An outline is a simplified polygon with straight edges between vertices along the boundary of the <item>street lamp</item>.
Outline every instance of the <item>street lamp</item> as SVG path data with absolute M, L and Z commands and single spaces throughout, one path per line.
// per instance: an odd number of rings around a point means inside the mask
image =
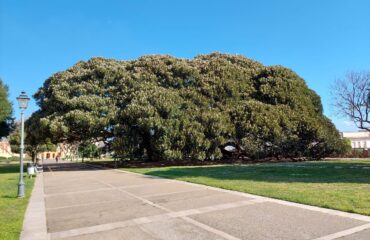
M 25 196 L 24 186 L 23 175 L 23 162 L 24 142 L 24 112 L 28 106 L 28 103 L 30 99 L 26 94 L 24 91 L 22 92 L 21 92 L 20 96 L 16 98 L 18 102 L 19 106 L 19 107 L 21 110 L 21 136 L 20 155 L 20 174 L 18 188 L 18 197 L 21 198 Z

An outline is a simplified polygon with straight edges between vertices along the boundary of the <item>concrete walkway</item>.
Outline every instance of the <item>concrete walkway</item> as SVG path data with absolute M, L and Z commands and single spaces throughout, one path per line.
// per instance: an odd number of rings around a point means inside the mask
M 81 239 L 92 240 L 99 239 L 156 240 L 160 239 L 171 240 L 181 239 L 185 240 L 210 239 L 214 240 L 223 239 L 235 240 L 240 239 L 262 240 L 281 239 L 314 239 L 327 240 L 331 239 L 356 240 L 370 240 L 370 217 L 314 207 L 277 200 L 188 183 L 135 174 L 116 170 L 104 170 L 81 164 L 60 163 L 47 165 L 47 171 L 37 178 L 31 200 L 27 211 L 22 234 L 22 239 Z M 36 224 L 32 224 L 32 219 L 40 219 Z

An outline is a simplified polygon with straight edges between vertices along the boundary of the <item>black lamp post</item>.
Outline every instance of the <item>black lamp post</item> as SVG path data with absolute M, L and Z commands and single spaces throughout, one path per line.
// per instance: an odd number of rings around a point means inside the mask
M 27 108 L 28 107 L 28 103 L 30 99 L 26 94 L 24 91 L 22 92 L 21 92 L 20 96 L 16 98 L 18 102 L 19 106 L 19 107 L 21 110 L 21 135 L 20 154 L 20 172 L 18 188 L 18 197 L 21 198 L 25 196 L 24 186 L 23 175 L 23 165 L 24 145 L 24 112 Z

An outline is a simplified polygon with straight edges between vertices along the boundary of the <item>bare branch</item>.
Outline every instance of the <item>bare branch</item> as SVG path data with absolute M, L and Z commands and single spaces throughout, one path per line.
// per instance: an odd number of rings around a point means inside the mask
M 331 92 L 333 99 L 333 105 L 340 114 L 345 116 L 353 121 L 358 128 L 370 131 L 370 121 L 369 117 L 370 111 L 370 72 L 348 72 L 344 78 L 336 80 Z

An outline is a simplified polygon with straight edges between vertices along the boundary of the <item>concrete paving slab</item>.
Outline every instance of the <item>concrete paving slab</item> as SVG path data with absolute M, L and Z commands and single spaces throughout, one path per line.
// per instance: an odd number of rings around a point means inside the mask
M 50 179 L 50 177 L 46 175 L 47 181 L 45 181 L 44 186 L 47 188 L 57 188 L 63 186 L 70 186 L 83 185 L 87 184 L 91 182 L 89 179 L 84 179 L 86 178 L 78 176 L 74 176 L 71 178 L 67 178 L 67 177 L 55 179 Z M 77 178 L 83 178 L 81 179 L 75 179 Z
M 115 202 L 101 203 L 93 204 L 85 206 L 78 206 L 60 209 L 47 209 L 46 213 L 48 232 L 53 232 L 79 228 L 113 222 L 122 221 L 139 217 L 150 216 L 160 214 L 165 211 L 154 207 L 131 198 L 129 195 L 127 199 L 123 199 Z
M 127 227 L 119 229 L 108 231 L 82 235 L 73 237 L 63 238 L 65 240 L 153 240 L 154 238 L 149 234 L 144 231 L 138 226 L 129 226 L 131 227 Z
M 66 188 L 74 188 L 81 187 L 92 184 L 97 184 L 97 182 L 89 180 L 90 179 L 82 179 L 84 180 L 77 179 L 74 181 L 69 181 L 65 179 L 60 179 L 62 180 L 54 181 L 49 181 L 44 183 L 44 188 L 47 189 L 57 189 L 59 194 L 64 192 L 62 190 Z M 74 176 L 70 177 L 73 178 L 78 178 L 80 177 Z M 49 178 L 47 177 L 46 177 L 47 179 Z
M 141 177 L 135 177 L 137 176 L 132 177 L 124 175 L 123 176 L 115 175 L 111 176 L 105 176 L 99 177 L 99 180 L 111 185 L 115 187 L 129 187 L 139 185 L 152 184 L 168 182 L 166 180 L 154 179 L 149 179 Z
M 135 201 L 135 199 L 119 191 L 109 188 L 111 189 L 105 189 L 93 191 L 83 192 L 75 192 L 55 195 L 47 196 L 45 197 L 45 201 L 46 209 L 57 208 L 64 208 L 79 205 L 86 205 L 99 203 L 106 202 L 110 202 L 120 200 L 125 201 L 129 200 L 131 201 Z
M 352 234 L 351 235 L 339 238 L 338 240 L 369 240 L 370 238 L 370 229 L 366 229 L 368 230 L 365 230 Z
M 318 212 L 315 212 L 300 208 L 294 207 L 289 207 L 274 203 L 267 202 L 231 209 L 192 216 L 190 218 L 235 236 L 240 239 L 266 240 L 275 239 L 280 239 L 289 240 L 298 239 L 302 240 L 307 239 L 313 239 L 347 229 L 365 224 L 364 222 L 348 218 L 334 216 Z
M 54 183 L 52 184 L 60 182 L 66 183 L 70 183 L 84 181 L 89 181 L 89 179 L 92 175 L 92 172 L 86 172 L 88 171 L 82 172 L 74 172 L 70 171 L 72 172 L 59 172 L 55 173 L 45 172 L 44 175 L 47 176 L 47 180 L 45 183 L 46 187 L 50 182 Z M 99 172 L 94 171 L 93 174 L 94 176 L 99 177 L 104 174 Z M 71 176 L 72 178 L 69 177 Z
M 76 192 L 90 190 L 105 188 L 106 188 L 106 185 L 96 182 L 88 182 L 90 183 L 80 184 L 75 184 L 77 185 L 72 184 L 64 185 L 66 184 L 61 184 L 58 186 L 54 186 L 44 187 L 44 191 L 46 195 L 52 194 L 56 194 L 72 192 Z
M 190 209 L 200 208 L 208 206 L 218 205 L 219 204 L 230 203 L 249 200 L 253 198 L 249 198 L 230 194 L 208 190 L 198 190 L 200 191 L 186 192 L 166 195 L 158 197 L 149 197 L 148 199 L 153 202 L 165 207 L 173 211 L 178 211 Z
M 145 186 L 145 185 L 132 188 L 125 189 L 126 191 L 141 197 L 146 196 L 162 194 L 168 194 L 173 193 L 190 191 L 197 190 L 201 190 L 201 188 L 199 187 L 172 182 L 164 182 L 162 183 L 157 183 L 159 184 Z
M 64 238 L 70 240 L 104 240 L 108 239 L 113 240 L 159 240 L 157 239 L 166 240 L 202 240 L 206 239 L 219 240 L 225 240 L 222 237 L 186 222 L 186 221 L 179 219 L 172 219 L 168 220 L 147 224 L 143 224 L 139 226 L 134 226 L 102 232 L 98 232 L 93 234 L 89 234 L 68 238 Z
M 217 195 L 221 193 L 218 191 L 208 189 L 204 188 L 200 188 L 198 189 L 194 189 L 193 191 L 177 192 L 165 194 L 147 196 L 146 199 L 159 204 L 163 204 L 165 203 L 179 201 L 184 200 L 188 200 L 196 198 L 200 198 L 208 196 Z

